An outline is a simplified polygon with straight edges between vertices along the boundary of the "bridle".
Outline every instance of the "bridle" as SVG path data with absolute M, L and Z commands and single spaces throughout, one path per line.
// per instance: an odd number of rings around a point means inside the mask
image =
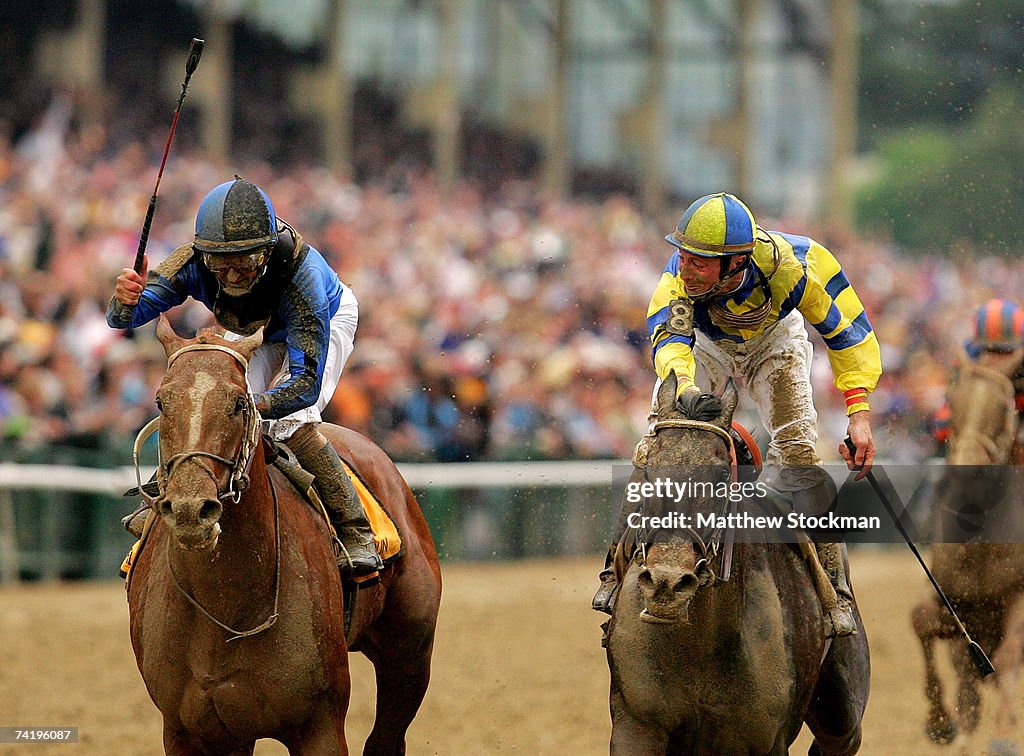
M 669 429 L 692 429 L 711 433 L 721 438 L 726 444 L 731 462 L 732 479 L 735 483 L 738 478 L 737 456 L 734 439 L 728 431 L 713 423 L 683 418 L 668 418 L 655 421 L 639 444 L 634 464 L 644 469 L 644 475 L 647 480 L 647 459 L 649 452 L 649 445 L 659 431 Z M 716 526 L 705 540 L 693 525 L 680 529 L 689 534 L 699 557 L 693 569 L 696 574 L 702 576 L 701 585 L 711 582 L 715 576 L 710 564 L 719 556 L 722 536 L 722 528 Z M 638 548 L 635 555 L 641 565 L 645 565 L 647 557 L 647 539 L 637 539 Z
M 154 418 L 139 431 L 133 449 L 133 460 L 140 493 L 151 509 L 156 500 L 163 497 L 167 480 L 182 463 L 193 459 L 213 480 L 217 489 L 217 499 L 237 504 L 249 484 L 249 471 L 259 442 L 261 421 L 251 389 L 247 387 L 245 405 L 243 410 L 245 425 L 238 449 L 232 459 L 203 450 L 191 450 L 172 455 L 166 462 L 158 458 L 157 478 L 158 496 L 154 498 L 143 492 L 139 462 L 140 450 L 145 441 L 159 428 L 161 417 Z M 248 630 L 236 630 L 215 617 L 186 590 L 175 573 L 173 562 L 169 562 L 169 572 L 176 587 L 183 596 L 210 621 L 231 634 L 227 642 L 255 635 L 273 626 L 278 618 L 281 571 L 280 516 L 276 489 L 271 486 L 274 504 L 275 527 L 275 582 L 273 608 L 265 621 Z M 249 363 L 243 355 L 228 347 L 216 344 L 199 343 L 186 345 L 170 355 L 167 364 L 168 369 L 182 353 L 197 351 L 218 351 L 231 355 L 241 366 L 244 377 Z M 220 482 L 212 469 L 202 461 L 202 457 L 223 463 L 231 472 L 225 489 L 222 489 Z
M 248 471 L 254 457 L 260 435 L 260 418 L 252 392 L 247 388 L 245 406 L 242 411 L 245 419 L 245 426 L 239 446 L 234 458 L 230 459 L 205 450 L 191 450 L 175 454 L 165 461 L 160 458 L 157 473 L 158 497 L 152 497 L 143 492 L 143 499 L 152 507 L 156 499 L 163 496 L 167 480 L 180 464 L 190 460 L 196 460 L 199 467 L 212 478 L 216 486 L 218 500 L 237 503 L 249 483 Z M 230 355 L 242 366 L 243 376 L 249 367 L 246 358 L 234 350 L 218 344 L 189 344 L 169 355 L 167 365 L 168 369 L 181 354 L 196 351 L 219 351 Z M 140 491 L 142 490 L 139 456 L 142 445 L 159 428 L 161 417 L 156 417 L 140 430 L 133 448 L 133 460 Z M 224 490 L 216 474 L 210 467 L 202 462 L 200 458 L 209 458 L 226 466 L 231 473 Z

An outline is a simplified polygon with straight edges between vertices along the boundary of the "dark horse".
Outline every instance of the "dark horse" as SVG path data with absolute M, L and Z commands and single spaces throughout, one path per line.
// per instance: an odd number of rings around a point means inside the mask
M 1017 721 L 1016 684 L 1024 657 L 1024 545 L 1021 541 L 1020 493 L 1013 481 L 1021 468 L 1013 467 L 1018 418 L 1014 403 L 1014 389 L 1007 373 L 970 363 L 961 368 L 949 391 L 950 435 L 947 460 L 935 503 L 940 531 L 932 548 L 932 571 L 976 640 L 992 653 L 999 699 L 996 717 L 997 742 L 992 744 L 992 753 L 1019 753 L 1013 741 Z M 981 718 L 980 678 L 968 656 L 960 632 L 938 601 L 932 596 L 913 608 L 912 621 L 923 649 L 926 671 L 925 688 L 929 709 L 926 731 L 933 742 L 945 744 L 956 740 L 966 750 Z M 945 707 L 943 685 L 936 666 L 934 645 L 937 639 L 954 639 L 950 649 L 958 680 L 956 719 Z M 972 522 L 982 535 L 980 542 L 951 542 L 968 536 Z M 957 539 L 947 538 L 943 528 L 954 526 Z M 1004 543 L 992 542 L 995 535 L 1009 536 Z
M 729 580 L 721 582 L 723 553 L 713 535 L 694 528 L 676 528 L 657 538 L 638 538 L 631 560 L 619 559 L 620 590 L 608 629 L 607 656 L 611 674 L 612 754 L 785 754 L 806 721 L 815 737 L 811 754 L 854 754 L 861 743 L 861 721 L 868 695 L 870 668 L 866 635 L 858 613 L 858 634 L 826 642 L 821 606 L 809 568 L 797 550 L 785 544 L 735 543 Z M 731 440 L 727 432 L 738 395 L 731 383 L 722 402 L 712 398 L 689 404 L 685 413 L 675 405 L 675 381 L 671 377 L 658 389 L 657 421 L 648 438 L 647 467 L 635 469 L 630 482 L 643 482 L 653 469 L 684 476 L 696 471 L 703 480 L 730 480 L 732 463 Z M 723 512 L 722 499 L 699 495 L 677 502 L 653 503 L 651 516 L 673 511 L 695 518 L 697 513 Z
M 405 735 L 426 691 L 441 588 L 436 548 L 416 500 L 391 460 L 373 442 L 350 430 L 325 424 L 321 429 L 385 505 L 404 541 L 404 554 L 382 572 L 379 585 L 359 591 L 346 638 L 343 588 L 325 521 L 267 461 L 254 404 L 245 379 L 247 360 L 262 341 L 261 333 L 233 343 L 207 332 L 194 339 L 179 338 L 162 315 L 156 331 L 168 355 L 168 368 L 156 398 L 160 409 L 160 495 L 150 503 L 159 514 L 133 569 L 128 594 L 132 646 L 149 694 L 163 716 L 163 747 L 168 754 L 252 754 L 256 739 L 273 738 L 296 754 L 348 754 L 344 730 L 350 690 L 348 651 L 361 650 L 375 666 L 377 690 L 376 719 L 363 753 L 398 754 L 405 752 Z

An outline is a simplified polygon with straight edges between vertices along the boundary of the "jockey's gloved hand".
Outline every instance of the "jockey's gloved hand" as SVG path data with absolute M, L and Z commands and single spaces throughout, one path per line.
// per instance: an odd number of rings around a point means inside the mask
M 704 393 L 700 388 L 687 379 L 685 380 L 681 378 L 677 375 L 677 387 L 676 396 L 677 402 L 682 402 L 685 397 L 689 397 L 690 402 L 694 398 Z
M 722 410 L 721 399 L 716 395 L 704 392 L 697 386 L 691 384 L 678 393 L 676 403 L 678 408 L 690 418 L 707 416 L 714 417 Z

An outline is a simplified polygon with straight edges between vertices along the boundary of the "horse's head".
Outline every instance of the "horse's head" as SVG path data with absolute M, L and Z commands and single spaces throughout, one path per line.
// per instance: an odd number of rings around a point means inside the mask
M 991 510 L 1000 505 L 1007 490 L 1008 461 L 1017 433 L 1018 417 L 1015 406 L 1014 388 L 1009 376 L 1017 366 L 1011 361 L 1000 362 L 995 358 L 984 365 L 968 362 L 961 369 L 949 392 L 950 422 L 950 436 L 947 460 L 938 494 L 937 505 L 942 538 L 979 537 L 997 527 Z
M 949 392 L 950 420 L 950 441 L 947 460 L 951 465 L 1001 465 L 1007 463 L 1017 428 L 1017 415 L 1014 404 L 1014 390 L 1010 377 L 1011 369 L 997 362 L 988 367 L 968 362 L 960 371 Z
M 724 515 L 728 497 L 722 497 L 722 485 L 732 484 L 735 459 L 729 429 L 738 398 L 735 386 L 730 382 L 722 398 L 706 395 L 688 398 L 676 403 L 676 379 L 671 374 L 659 389 L 656 401 L 657 418 L 646 439 L 646 466 L 634 472 L 633 481 L 651 482 L 651 476 L 689 487 L 685 490 L 666 491 L 668 495 L 645 498 L 643 515 L 660 518 L 662 525 L 641 526 L 635 558 L 639 561 L 638 583 L 644 602 L 642 620 L 653 623 L 686 621 L 689 603 L 700 587 L 712 582 L 721 531 L 717 527 L 698 524 L 698 515 Z
M 161 413 L 159 441 L 160 459 L 160 494 L 152 504 L 159 515 L 170 528 L 183 548 L 191 550 L 214 548 L 220 533 L 220 519 L 225 499 L 237 499 L 247 483 L 247 468 L 252 459 L 259 433 L 259 419 L 245 377 L 248 360 L 262 341 L 262 332 L 239 341 L 228 341 L 207 330 L 192 339 L 178 337 L 162 314 L 157 327 L 157 334 L 169 359 L 167 370 L 157 394 L 157 405 Z

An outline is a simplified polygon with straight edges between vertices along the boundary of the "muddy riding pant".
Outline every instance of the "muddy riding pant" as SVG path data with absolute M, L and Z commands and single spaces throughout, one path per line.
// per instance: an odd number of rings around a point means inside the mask
M 285 441 L 303 424 L 321 422 L 321 414 L 329 403 L 336 389 L 345 364 L 353 351 L 355 334 L 358 322 L 358 301 L 350 288 L 345 287 L 338 310 L 330 321 L 329 344 L 324 373 L 319 398 L 315 404 L 279 419 L 264 421 L 264 427 L 275 440 Z M 269 387 L 282 383 L 289 378 L 289 365 L 286 343 L 264 343 L 255 352 L 249 362 L 248 381 L 254 394 L 262 393 Z
M 721 395 L 730 377 L 750 397 L 770 438 L 762 480 L 777 490 L 791 494 L 818 488 L 817 500 L 798 502 L 800 510 L 821 514 L 831 502 L 831 497 L 824 493 L 820 486 L 832 487 L 816 449 L 818 439 L 817 420 L 810 377 L 813 348 L 806 335 L 802 314 L 795 311 L 746 342 L 714 341 L 697 331 L 693 351 L 695 360 L 706 373 L 709 392 Z M 654 389 L 655 398 L 661 380 Z

